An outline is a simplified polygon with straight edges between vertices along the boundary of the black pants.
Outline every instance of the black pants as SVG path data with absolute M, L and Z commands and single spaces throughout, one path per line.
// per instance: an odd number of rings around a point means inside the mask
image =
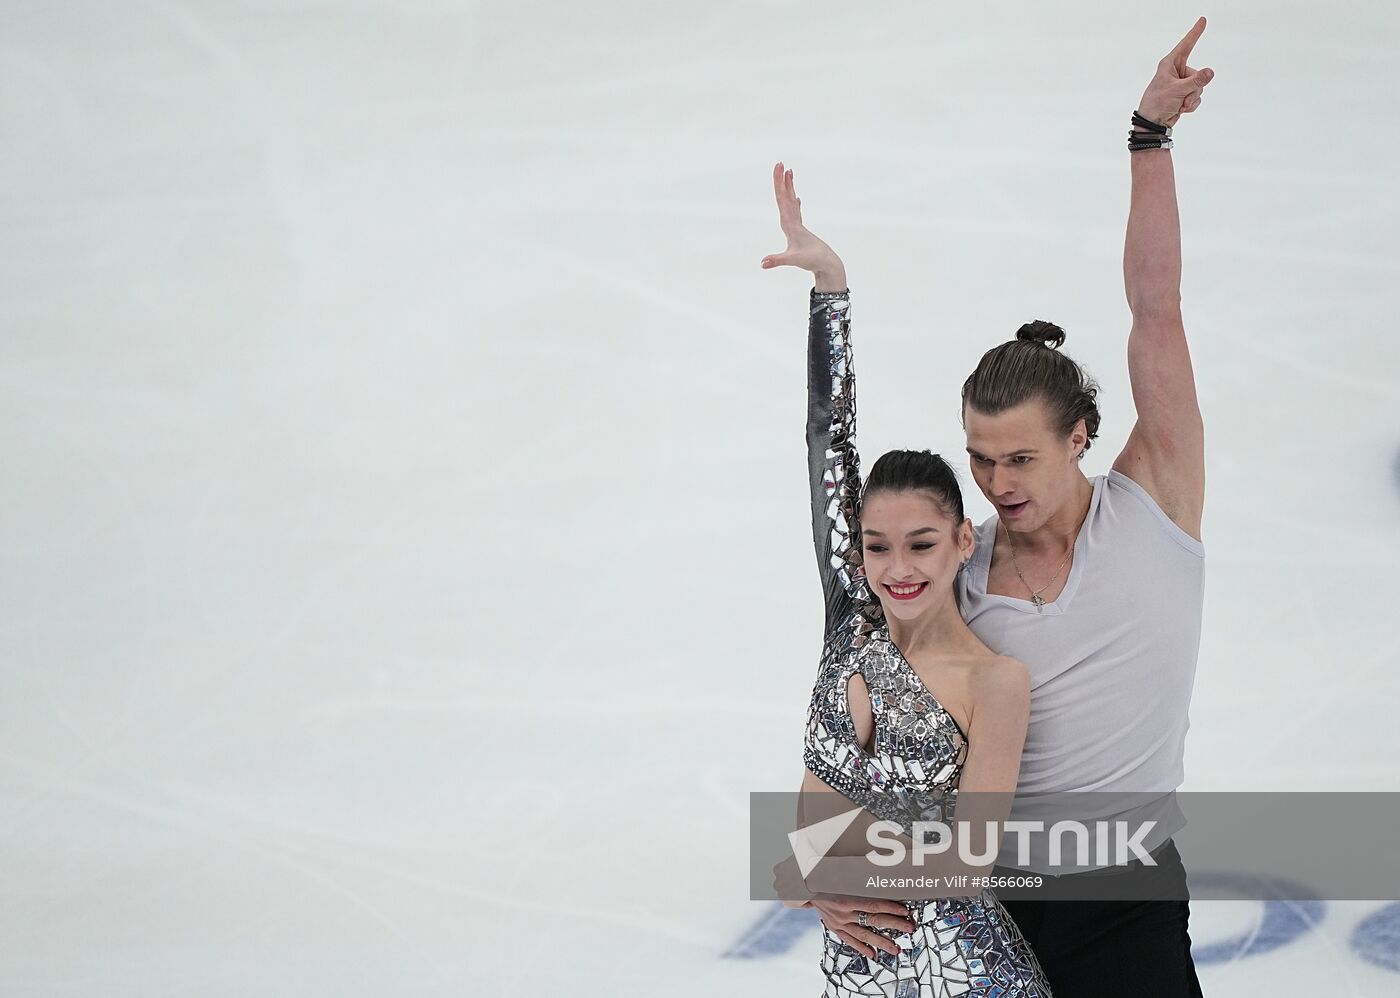
M 1039 959 L 1056 998 L 1200 998 L 1202 993 L 1191 955 L 1184 869 L 1174 844 L 1169 841 L 1152 855 L 1160 866 L 1151 875 L 1180 879 L 1180 900 L 1050 900 L 998 896 Z M 1013 875 L 1019 872 L 998 868 L 996 874 Z

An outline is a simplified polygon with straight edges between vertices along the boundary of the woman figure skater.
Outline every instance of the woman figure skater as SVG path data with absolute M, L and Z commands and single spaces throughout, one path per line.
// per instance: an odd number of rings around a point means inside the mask
M 791 172 L 776 164 L 773 179 L 787 251 L 763 259 L 763 267 L 795 266 L 814 273 L 809 316 L 807 445 L 813 536 L 825 602 L 824 646 L 808 718 L 804 752 L 803 796 L 834 790 L 879 818 L 897 821 L 908 833 L 913 821 L 949 818 L 959 792 L 1011 795 L 1015 788 L 1028 717 L 1030 680 L 1024 664 L 992 652 L 962 620 L 954 594 L 954 577 L 975 548 L 972 522 L 964 516 L 960 486 L 946 461 L 927 451 L 890 451 L 877 460 L 863 489 L 855 440 L 855 385 L 850 342 L 850 305 L 844 265 L 827 244 L 804 228 Z M 1049 996 L 1050 988 L 1031 950 L 994 894 L 986 890 L 968 896 L 899 901 L 822 896 L 791 906 L 815 907 L 823 913 L 825 998 L 878 995 L 912 998 L 949 995 Z M 829 927 L 855 920 L 860 927 L 850 932 Z

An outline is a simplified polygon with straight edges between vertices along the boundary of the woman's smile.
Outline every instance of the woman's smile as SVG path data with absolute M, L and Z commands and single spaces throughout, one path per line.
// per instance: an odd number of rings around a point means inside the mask
M 908 600 L 916 598 L 927 588 L 928 582 L 904 584 L 883 584 L 887 592 L 894 598 L 900 600 Z

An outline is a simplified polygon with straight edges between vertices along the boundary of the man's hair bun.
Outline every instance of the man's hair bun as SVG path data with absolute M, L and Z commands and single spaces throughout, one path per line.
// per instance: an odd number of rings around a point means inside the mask
M 1054 323 L 1037 319 L 1022 325 L 1016 335 L 1018 340 L 1025 340 L 1035 342 L 1040 342 L 1046 346 L 1053 349 L 1062 345 L 1066 339 L 1066 335 L 1063 329 Z
M 1080 455 L 1087 451 L 1098 430 L 1100 417 L 1096 401 L 1098 386 L 1077 363 L 1059 349 L 1066 337 L 1063 328 L 1043 320 L 1035 320 L 1020 327 L 1015 338 L 988 350 L 963 385 L 962 395 L 964 419 L 969 408 L 991 417 L 1033 399 L 1039 399 L 1049 408 L 1052 427 L 1067 439 L 1082 418 L 1087 438 Z

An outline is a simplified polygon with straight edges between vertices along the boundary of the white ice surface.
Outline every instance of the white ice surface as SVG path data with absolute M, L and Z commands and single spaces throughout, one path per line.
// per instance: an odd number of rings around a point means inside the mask
M 746 899 L 748 792 L 796 789 L 804 708 L 819 646 L 820 608 L 808 538 L 802 435 L 807 274 L 758 266 L 782 246 L 769 179 L 775 160 L 794 167 L 807 223 L 846 259 L 853 292 L 863 454 L 911 445 L 958 453 L 957 388 L 980 354 L 1035 316 L 1056 321 L 1103 388 L 1104 426 L 1085 470 L 1103 473 L 1131 427 L 1120 259 L 1128 193 L 1127 118 L 1158 59 L 1202 12 L 1212 20 L 1192 62 L 1217 70 L 1202 107 L 1177 127 L 1186 320 L 1208 434 L 1208 604 L 1187 756 L 1188 789 L 1399 790 L 1400 364 L 1396 359 L 1397 206 L 1394 78 L 1400 11 L 1393 3 L 1051 4 L 248 2 L 8 2 L 0 24 L 0 988 L 15 995 L 815 995 L 817 934 L 754 960 L 729 957 L 773 907 Z M 1400 975 L 1359 957 L 1351 928 L 1385 903 L 1332 904 L 1314 929 L 1268 953 L 1201 965 L 1207 994 L 1394 995 Z M 1197 902 L 1197 946 L 1260 927 L 1259 905 Z

